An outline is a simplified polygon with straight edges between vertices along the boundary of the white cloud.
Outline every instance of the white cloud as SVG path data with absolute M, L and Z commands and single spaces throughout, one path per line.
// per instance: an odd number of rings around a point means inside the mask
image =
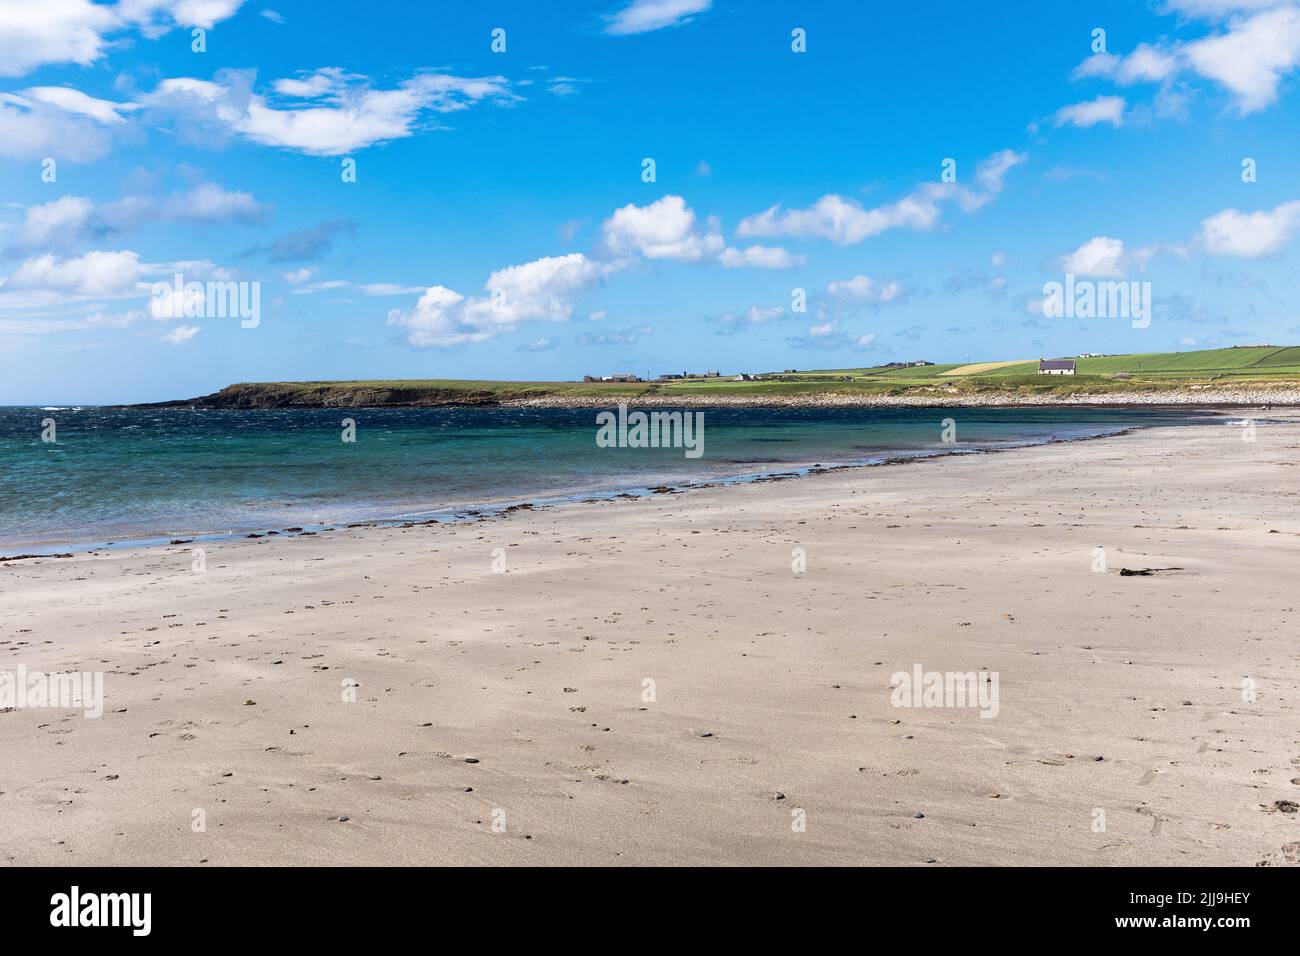
M 146 35 L 155 36 L 174 26 L 201 27 L 210 29 L 217 23 L 234 15 L 242 5 L 245 0 L 119 0 L 118 11 L 125 20 L 141 26 Z
M 810 325 L 807 334 L 812 337 L 822 337 L 831 335 L 835 333 L 837 329 L 837 324 L 833 321 L 823 323 Z
M 374 144 L 410 137 L 425 112 L 453 113 L 485 100 L 509 102 L 519 99 L 509 90 L 509 82 L 502 76 L 467 78 L 438 73 L 420 73 L 389 89 L 372 89 L 365 77 L 346 74 L 337 68 L 326 68 L 296 79 L 280 80 L 273 84 L 278 100 L 252 91 L 253 76 L 245 71 L 223 71 L 214 82 L 182 77 L 164 80 L 141 101 L 157 113 L 174 116 L 201 129 L 221 131 L 265 145 L 325 156 L 342 155 Z
M 826 288 L 827 295 L 834 299 L 844 302 L 871 303 L 885 303 L 893 301 L 904 295 L 905 289 L 897 279 L 882 283 L 864 275 L 858 275 L 848 280 L 831 281 Z
M 550 81 L 547 87 L 547 91 L 556 97 L 565 97 L 577 94 L 579 90 L 579 84 L 587 81 L 579 78 L 564 76 L 557 76 Z
M 14 247 L 20 249 L 30 249 L 69 245 L 77 239 L 88 234 L 91 222 L 95 214 L 95 204 L 88 197 L 64 196 L 51 202 L 27 208 L 23 222 L 19 225 Z
M 595 346 L 626 345 L 634 343 L 642 336 L 653 334 L 654 330 L 653 326 L 646 325 L 640 327 L 594 333 L 588 332 L 578 336 L 574 341 L 581 346 Z
M 764 307 L 752 306 L 742 312 L 738 313 L 725 313 L 713 320 L 724 327 L 723 332 L 727 334 L 758 326 L 782 317 L 787 313 L 780 307 Z
M 932 228 L 941 216 L 931 192 L 924 190 L 889 205 L 866 209 L 855 201 L 835 194 L 824 195 L 810 208 L 781 211 L 780 205 L 773 205 L 763 212 L 746 218 L 737 226 L 737 235 L 745 237 L 771 237 L 782 236 L 826 239 L 840 245 L 855 244 L 892 228 L 905 227 L 921 230 Z
M 306 295 L 349 288 L 351 284 L 345 280 L 324 280 L 308 283 L 294 283 L 297 287 L 292 290 L 292 294 L 299 295 Z M 416 289 L 417 293 L 424 290 Z
M 85 66 L 100 60 L 108 45 L 107 35 L 135 27 L 148 37 L 157 37 L 176 26 L 198 26 L 209 28 L 235 14 L 244 0 L 120 0 L 116 5 L 80 0 L 7 0 L 0 4 L 0 76 L 21 76 L 45 64 L 72 63 Z
M 1105 122 L 1117 127 L 1123 124 L 1123 115 L 1126 104 L 1124 98 L 1116 96 L 1098 96 L 1096 99 L 1063 107 L 1054 114 L 1053 121 L 1056 128 L 1067 124 L 1082 127 L 1089 127 Z
M 1001 191 L 1007 171 L 1025 161 L 1025 154 L 1004 150 L 984 160 L 977 166 L 975 180 L 980 189 L 972 189 L 953 183 L 924 183 L 897 202 L 868 209 L 855 201 L 836 194 L 825 195 L 810 207 L 782 211 L 779 205 L 773 205 L 763 212 L 746 218 L 737 227 L 736 234 L 743 237 L 771 237 L 822 238 L 843 246 L 855 244 L 894 228 L 908 228 L 923 231 L 933 228 L 942 216 L 941 204 L 954 198 L 966 212 L 974 212 L 988 203 Z
M 266 218 L 268 210 L 249 193 L 241 191 L 228 191 L 212 183 L 205 183 L 186 193 L 173 195 L 159 204 L 155 216 L 166 220 L 205 224 L 232 222 L 259 222 Z
M 234 222 L 251 223 L 264 221 L 269 211 L 249 193 L 227 191 L 213 183 L 204 183 L 191 190 L 166 197 L 131 196 L 100 206 L 85 197 L 69 196 L 27 209 L 12 247 L 20 251 L 53 248 L 65 248 L 154 222 L 172 222 L 208 225 Z
M 975 179 L 980 189 L 975 191 L 959 188 L 956 192 L 958 200 L 964 211 L 974 212 L 991 202 L 1002 191 L 1006 174 L 1013 168 L 1025 162 L 1027 158 L 1026 154 L 1007 149 L 998 152 L 980 162 L 977 166 Z
M 199 260 L 179 260 L 168 262 L 142 264 L 142 270 L 149 275 L 164 277 L 170 281 L 177 274 L 183 274 L 187 281 L 230 281 L 237 278 L 237 274 L 230 269 L 220 266 L 208 259 Z
M 413 307 L 390 310 L 387 322 L 404 330 L 406 341 L 416 347 L 451 348 L 481 342 L 533 320 L 561 322 L 571 319 L 579 299 L 613 274 L 643 260 L 717 263 L 725 267 L 785 268 L 804 261 L 781 247 L 755 245 L 743 248 L 728 248 L 714 218 L 702 222 L 681 196 L 668 195 L 643 207 L 630 203 L 617 209 L 603 221 L 597 258 L 578 253 L 544 258 L 492 272 L 485 284 L 486 295 L 470 297 L 441 284 L 427 288 Z M 781 313 L 781 309 L 763 310 L 755 307 L 743 315 L 727 315 L 714 320 L 729 328 L 760 323 Z M 1001 178 L 1009 164 L 1001 160 L 988 166 L 980 180 L 986 189 L 1000 188 Z M 872 292 L 875 301 L 889 301 L 903 291 L 899 283 L 889 283 Z M 289 273 L 285 277 L 303 284 L 311 274 Z M 587 318 L 598 322 L 607 316 L 603 309 L 590 312 Z M 296 292 L 312 288 L 301 284 Z
M 43 159 L 51 156 L 74 162 L 94 160 L 107 153 L 110 139 L 104 130 L 124 122 L 120 112 L 135 109 L 133 105 L 101 100 L 67 87 L 37 87 L 17 93 L 0 93 L 0 155 L 20 159 Z
M 95 312 L 86 316 L 54 318 L 0 318 L 0 336 L 18 336 L 25 340 L 35 336 L 65 332 L 93 330 L 105 328 L 123 328 L 143 319 L 146 314 L 137 310 L 118 313 Z M 0 342 L 0 349 L 5 346 Z
M 23 91 L 23 96 L 70 114 L 86 116 L 103 125 L 110 125 L 125 122 L 122 112 L 128 112 L 138 108 L 136 104 L 115 102 L 96 98 L 70 87 L 47 87 L 32 87 Z
M 725 243 L 715 224 L 710 222 L 703 231 L 697 229 L 696 215 L 680 196 L 668 195 L 644 207 L 629 204 L 616 210 L 601 226 L 605 249 L 617 256 L 637 254 L 649 259 L 667 259 L 681 261 L 695 261 L 716 256 L 723 252 Z
M 312 99 L 339 92 L 345 89 L 349 83 L 366 79 L 362 76 L 348 73 L 337 67 L 325 67 L 303 75 L 299 78 L 285 78 L 274 81 L 272 87 L 275 92 L 287 97 L 303 99 Z
M 1224 85 L 1236 96 L 1239 112 L 1246 114 L 1261 110 L 1275 101 L 1281 76 L 1300 66 L 1300 10 L 1295 7 L 1279 7 L 1243 20 L 1234 20 L 1228 33 L 1187 44 L 1185 48 L 1186 57 L 1197 72 Z
M 378 297 L 396 295 L 405 295 L 421 293 L 424 289 L 417 287 L 405 286 L 393 283 L 370 283 L 358 285 L 357 289 L 367 296 L 374 296 Z
M 0 4 L 0 76 L 20 76 L 43 64 L 68 62 L 87 66 L 102 55 L 105 43 L 103 35 L 118 22 L 112 8 L 85 0 L 43 0 L 36 2 L 17 1 Z
M 774 246 L 752 245 L 742 249 L 727 247 L 721 254 L 719 260 L 724 267 L 734 268 L 741 267 L 751 267 L 769 269 L 787 269 L 804 264 L 806 257 L 792 254 L 784 248 Z
M 875 342 L 877 337 L 875 333 L 868 333 L 859 336 L 856 340 L 855 345 L 860 348 L 870 348 Z
M 1244 115 L 1264 109 L 1276 100 L 1281 78 L 1300 67 L 1300 6 L 1278 0 L 1224 2 L 1220 0 L 1172 0 L 1165 10 L 1217 20 L 1228 19 L 1227 29 L 1198 40 L 1162 47 L 1142 44 L 1126 56 L 1104 53 L 1092 55 L 1074 70 L 1075 78 L 1106 77 L 1126 86 L 1138 82 L 1158 82 L 1163 84 L 1156 108 L 1166 113 L 1181 111 L 1181 98 L 1168 83 L 1181 74 L 1195 73 L 1226 88 L 1235 98 L 1238 111 Z M 1082 126 L 1108 120 L 1118 127 L 1122 108 L 1102 106 L 1103 99 L 1065 109 L 1077 111 Z M 1057 114 L 1057 126 L 1062 125 L 1062 111 Z
M 490 322 L 512 326 L 518 322 L 531 319 L 562 321 L 569 319 L 573 310 L 572 297 L 596 285 L 614 267 L 591 260 L 579 252 L 562 256 L 543 258 L 493 272 L 485 284 L 492 301 L 483 303 L 481 313 L 487 315 Z
M 1212 254 L 1237 258 L 1257 258 L 1275 254 L 1290 242 L 1300 228 L 1300 200 L 1282 204 L 1269 211 L 1245 213 L 1235 209 L 1227 209 L 1203 221 L 1199 236 L 1201 242 L 1206 251 Z
M 1124 86 L 1139 82 L 1157 82 L 1165 80 L 1177 72 L 1179 65 L 1177 54 L 1148 44 L 1140 44 L 1133 52 L 1125 56 L 1108 53 L 1096 53 L 1084 61 L 1074 72 L 1075 78 L 1100 77 L 1112 78 Z
M 563 256 L 544 258 L 492 272 L 485 284 L 488 296 L 468 298 L 444 286 L 434 286 L 426 290 L 413 309 L 395 309 L 389 312 L 388 323 L 405 329 L 406 340 L 415 347 L 449 348 L 482 341 L 504 332 L 513 331 L 518 323 L 530 320 L 565 321 L 571 317 L 576 297 L 595 286 L 619 265 L 593 261 L 579 252 Z
M 201 326 L 186 326 L 182 325 L 177 327 L 166 333 L 161 337 L 163 341 L 173 345 L 179 345 L 189 341 L 201 332 Z
M 625 35 L 642 33 L 685 23 L 695 15 L 708 10 L 712 4 L 712 0 L 633 0 L 628 5 L 606 18 L 606 32 L 615 35 Z
M 406 341 L 419 349 L 453 349 L 457 346 L 484 341 L 493 334 L 461 319 L 460 315 L 465 296 L 440 284 L 427 289 L 413 309 L 395 308 L 389 314 L 389 325 L 397 325 L 406 330 Z
M 24 310 L 38 310 L 34 319 L 13 320 L 26 327 L 25 335 L 79 329 L 123 328 L 146 318 L 169 319 L 185 314 L 184 303 L 203 292 L 190 290 L 178 299 L 171 290 L 167 296 L 152 296 L 151 279 L 165 279 L 169 290 L 177 273 L 192 281 L 220 280 L 229 282 L 235 275 L 205 259 L 150 264 L 141 262 L 136 252 L 125 250 L 88 252 L 84 255 L 61 258 L 50 253 L 25 260 L 7 279 L 0 279 L 0 314 L 12 315 Z M 103 299 L 142 299 L 149 296 L 148 306 L 113 312 L 104 311 Z
M 1078 275 L 1111 278 L 1119 278 L 1127 273 L 1121 266 L 1124 250 L 1124 241 L 1110 237 L 1100 236 L 1090 240 L 1071 253 L 1063 257 L 1062 266 L 1066 272 Z
M 1124 241 L 1116 238 L 1098 235 L 1070 253 L 1061 258 L 1061 267 L 1067 273 L 1098 278 L 1123 278 L 1133 269 L 1143 269 L 1159 249 L 1155 246 L 1148 246 L 1126 252 Z
M 108 297 L 127 294 L 136 290 L 141 277 L 141 266 L 137 253 L 130 251 L 108 252 L 94 251 L 79 257 L 59 259 L 49 254 L 26 260 L 0 287 L 0 294 L 15 291 L 30 291 L 51 292 L 69 296 L 96 297 Z
M 1285 0 L 1164 0 L 1164 12 L 1175 12 L 1197 17 L 1217 18 L 1241 11 L 1258 10 L 1275 7 Z
M 1122 83 L 1132 83 L 1141 81 L 1154 82 L 1162 81 L 1173 75 L 1177 68 L 1177 58 L 1169 52 L 1147 44 L 1141 44 L 1123 60 L 1116 73 L 1117 80 Z
M 541 337 L 518 347 L 517 351 L 536 352 L 551 350 L 556 347 L 558 343 L 553 339 L 549 337 Z
M 133 324 L 145 318 L 146 314 L 139 310 L 130 310 L 122 313 L 108 313 L 101 311 L 97 311 L 87 316 L 83 321 L 87 327 L 105 327 L 122 328 Z

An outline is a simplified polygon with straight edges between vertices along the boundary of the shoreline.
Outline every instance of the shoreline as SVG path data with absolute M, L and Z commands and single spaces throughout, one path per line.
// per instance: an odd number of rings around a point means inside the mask
M 24 865 L 490 864 L 1287 865 L 1300 861 L 1300 830 L 1286 807 L 1300 792 L 1294 696 L 1300 681 L 1289 573 L 1300 556 L 1300 521 L 1283 504 L 1293 494 L 1300 415 L 1244 441 L 1227 429 L 1160 427 L 989 456 L 940 455 L 910 468 L 841 469 L 794 480 L 514 513 L 508 522 L 342 529 L 333 535 L 216 543 L 197 574 L 188 549 L 141 549 L 6 566 L 4 666 L 48 673 L 103 672 L 104 716 L 30 707 L 0 713 L 0 745 L 10 757 L 0 807 L 10 826 L 0 862 Z M 891 675 L 916 668 L 1000 674 L 996 720 L 970 709 L 901 709 L 891 698 Z
M 1266 391 L 1235 391 L 1158 393 L 1161 400 L 1153 400 L 1153 393 L 1135 393 L 1059 396 L 1030 396 L 1005 393 L 985 395 L 963 395 L 945 392 L 941 395 L 866 396 L 838 393 L 787 396 L 697 395 L 677 397 L 653 395 L 624 399 L 628 406 L 687 408 L 693 407 L 928 408 L 1068 408 L 1091 407 L 1126 409 L 1174 410 L 1195 409 L 1287 408 L 1300 407 L 1300 387 L 1279 394 Z M 547 398 L 503 400 L 501 407 L 568 408 L 599 408 L 619 404 L 603 398 Z
M 1300 408 L 1300 387 L 1288 382 L 1275 389 L 1266 387 L 1227 389 L 1189 388 L 1154 391 L 1057 394 L 1040 395 L 999 392 L 965 394 L 935 387 L 932 394 L 864 394 L 829 392 L 781 395 L 684 393 L 679 395 L 647 394 L 596 396 L 546 396 L 416 401 L 375 401 L 373 392 L 356 396 L 356 400 L 298 401 L 259 399 L 215 402 L 203 398 L 147 403 L 79 407 L 138 411 L 187 408 L 199 410 L 324 409 L 469 408 L 544 408 L 567 409 L 608 408 L 624 403 L 632 407 L 665 408 L 1039 408 L 1105 407 L 1130 409 L 1239 408 Z
M 393 527 L 491 521 L 517 511 L 702 490 L 708 488 L 785 480 L 832 471 L 888 466 L 941 457 L 991 454 L 1041 446 L 1094 440 L 1162 426 L 1128 425 L 1105 431 L 1063 438 L 1055 437 L 953 447 L 946 449 L 922 449 L 888 452 L 858 460 L 813 464 L 771 462 L 761 470 L 721 474 L 699 480 L 653 486 L 635 482 L 610 488 L 585 490 L 559 494 L 542 491 L 526 497 L 508 496 L 466 502 L 429 511 L 411 511 L 388 517 L 360 518 L 354 521 L 286 527 L 249 526 L 229 531 L 179 530 L 152 530 L 120 534 L 111 540 L 57 537 L 38 542 L 0 543 L 0 564 L 43 558 L 67 558 L 72 552 L 89 554 L 126 549 L 147 549 L 190 544 L 201 546 L 230 540 L 311 536 L 347 528 Z M 1181 426 L 1225 424 L 1222 420 L 1213 419 Z M 56 549 L 54 554 L 27 553 L 29 549 Z M 1187 408 L 1176 406 L 1169 410 L 1183 411 Z M 1198 413 L 1216 410 L 1197 408 Z

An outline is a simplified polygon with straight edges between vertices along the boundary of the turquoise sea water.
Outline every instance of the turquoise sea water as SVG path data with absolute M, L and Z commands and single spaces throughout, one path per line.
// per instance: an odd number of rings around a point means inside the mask
M 681 448 L 600 448 L 596 442 L 598 409 L 431 408 L 427 409 L 166 410 L 13 408 L 0 408 L 0 551 L 210 534 L 235 534 L 291 527 L 462 514 L 476 506 L 605 494 L 713 479 L 751 476 L 820 464 L 866 463 L 895 455 L 948 453 L 1101 434 L 1137 427 L 1204 421 L 1206 416 L 1174 411 L 1090 408 L 942 409 L 704 409 L 704 452 L 689 459 Z M 941 442 L 945 418 L 955 420 L 957 445 Z M 343 419 L 355 420 L 355 442 L 343 442 Z M 54 420 L 54 443 L 41 440 L 49 419 Z

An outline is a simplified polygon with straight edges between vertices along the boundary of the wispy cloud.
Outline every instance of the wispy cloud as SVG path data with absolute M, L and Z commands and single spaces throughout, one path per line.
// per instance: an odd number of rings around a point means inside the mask
M 189 326 L 181 325 L 165 333 L 161 336 L 162 340 L 172 345 L 180 345 L 191 340 L 201 332 L 201 326 Z
M 53 155 L 75 162 L 93 161 L 107 153 L 111 143 L 111 134 L 126 122 L 125 116 L 139 108 L 136 104 L 99 99 L 68 87 L 34 87 L 15 93 L 0 93 L 0 155 L 18 159 L 38 159 Z
M 1165 10 L 1213 20 L 1228 19 L 1226 28 L 1197 40 L 1156 45 L 1141 43 L 1130 54 L 1096 53 L 1081 63 L 1073 72 L 1076 79 L 1104 77 L 1125 86 L 1146 82 L 1161 83 L 1166 108 L 1171 105 L 1169 83 L 1176 77 L 1200 77 L 1211 81 L 1229 92 L 1240 115 L 1261 111 L 1275 102 L 1282 79 L 1300 68 L 1300 7 L 1282 0 L 1170 0 Z M 1082 126 L 1105 120 L 1119 126 L 1118 115 L 1113 111 Z
M 157 119 L 172 118 L 199 138 L 216 133 L 242 138 L 260 144 L 314 155 L 339 156 L 376 144 L 411 137 L 425 114 L 449 114 L 486 101 L 510 103 L 518 100 L 504 76 L 462 77 L 444 73 L 419 73 L 390 88 L 374 88 L 368 79 L 331 66 L 274 82 L 270 93 L 256 91 L 252 71 L 223 70 L 211 81 L 185 77 L 166 79 L 138 101 Z
M 354 235 L 357 224 L 350 220 L 331 220 L 316 226 L 293 231 L 280 236 L 267 245 L 257 246 L 246 251 L 243 255 L 252 256 L 265 255 L 270 261 L 283 263 L 316 261 L 331 251 L 339 237 Z
M 977 165 L 974 189 L 954 182 L 923 183 L 899 201 L 866 209 L 860 203 L 836 194 L 825 195 L 809 208 L 782 210 L 779 205 L 773 205 L 763 212 L 746 218 L 738 226 L 736 234 L 743 237 L 769 237 L 820 238 L 842 245 L 853 245 L 892 229 L 905 228 L 921 231 L 933 229 L 942 218 L 942 205 L 953 200 L 965 211 L 972 212 L 981 208 L 1002 192 L 1005 173 L 1026 160 L 1025 154 L 1005 149 Z
M 1086 128 L 1102 123 L 1107 123 L 1115 127 L 1122 127 L 1126 100 L 1121 96 L 1099 96 L 1093 100 L 1069 105 L 1061 108 L 1053 116 L 1053 125 L 1057 127 L 1068 125 Z
M 249 192 L 229 191 L 213 183 L 204 183 L 192 189 L 167 196 L 134 195 L 106 204 L 98 204 L 88 198 L 68 195 L 47 203 L 27 208 L 9 250 L 21 252 L 42 249 L 67 249 L 99 240 L 109 235 L 123 233 L 147 224 L 178 223 L 206 226 L 230 223 L 254 224 L 264 222 L 270 214 L 270 207 L 260 203 Z
M 713 0 L 633 0 L 616 12 L 606 17 L 605 32 L 612 35 L 626 35 L 643 33 L 683 24 L 711 8 Z

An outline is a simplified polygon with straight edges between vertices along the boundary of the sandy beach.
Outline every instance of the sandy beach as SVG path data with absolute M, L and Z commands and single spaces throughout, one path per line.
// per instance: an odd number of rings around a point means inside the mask
M 1300 612 L 1300 412 L 1271 410 L 1252 443 L 1226 424 L 1154 429 L 1090 441 L 838 471 L 792 480 L 537 509 L 477 523 L 341 531 L 210 544 L 197 572 L 192 544 L 0 563 L 0 670 L 104 671 L 104 715 L 24 707 L 0 713 L 0 861 L 9 864 L 916 864 L 1297 864 L 1299 856 L 1300 744 Z M 998 716 L 967 707 L 899 708 L 891 703 L 891 674 L 925 670 L 998 674 Z

